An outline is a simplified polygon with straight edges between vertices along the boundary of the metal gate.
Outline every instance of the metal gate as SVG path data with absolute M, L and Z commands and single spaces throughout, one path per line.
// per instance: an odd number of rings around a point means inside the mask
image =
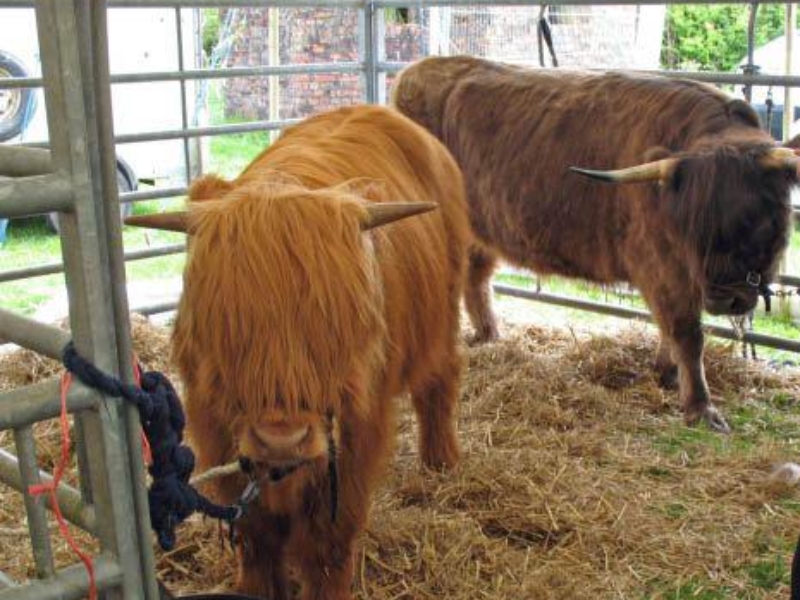
M 44 77 L 0 80 L 0 89 L 45 86 L 50 139 L 48 150 L 0 146 L 0 218 L 60 211 L 63 263 L 0 272 L 0 283 L 64 271 L 70 303 L 69 333 L 0 308 L 0 337 L 58 360 L 65 342 L 74 338 L 78 351 L 102 369 L 132 382 L 131 346 L 124 262 L 184 251 L 180 243 L 123 255 L 116 180 L 115 143 L 191 138 L 254 131 L 279 130 L 291 121 L 261 121 L 225 126 L 189 127 L 185 114 L 186 95 L 181 129 L 114 136 L 111 106 L 111 84 L 150 81 L 180 81 L 247 76 L 275 76 L 302 73 L 361 73 L 366 102 L 385 102 L 385 77 L 403 66 L 384 59 L 383 8 L 533 4 L 528 0 L 483 1 L 395 0 L 109 0 L 111 6 L 142 7 L 204 7 L 339 7 L 358 11 L 359 61 L 326 64 L 186 69 L 181 57 L 178 71 L 109 76 L 105 0 L 0 0 L 0 7 L 35 7 Z M 79 490 L 62 484 L 57 495 L 66 518 L 98 539 L 101 553 L 94 558 L 98 587 L 106 598 L 158 599 L 136 410 L 75 383 L 66 402 L 74 418 L 80 481 Z M 0 572 L 0 599 L 75 599 L 85 597 L 89 583 L 82 564 L 56 571 L 47 524 L 46 503 L 27 494 L 28 487 L 52 477 L 38 470 L 32 423 L 56 417 L 60 410 L 58 379 L 0 394 L 0 430 L 13 429 L 17 455 L 0 451 L 0 481 L 24 493 L 37 579 L 18 585 Z M 496 292 L 626 317 L 647 318 L 641 311 L 499 285 Z M 667 76 L 689 76 L 712 83 L 800 86 L 800 77 L 666 72 Z M 185 186 L 123 194 L 124 202 L 184 195 Z M 799 342 L 750 333 L 747 338 L 761 344 L 800 352 Z M 659 4 L 651 1 L 610 0 L 551 1 L 547 4 Z M 142 312 L 153 313 L 174 309 L 174 303 L 144 307 Z M 797 287 L 800 278 L 783 274 L 781 282 Z M 733 339 L 734 331 L 717 326 L 712 332 Z M 177 34 L 180 39 L 180 18 L 176 18 Z

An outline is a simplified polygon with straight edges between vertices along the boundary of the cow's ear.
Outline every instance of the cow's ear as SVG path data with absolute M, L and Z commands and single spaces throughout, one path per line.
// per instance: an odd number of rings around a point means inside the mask
M 800 134 L 793 136 L 790 140 L 784 142 L 782 145 L 785 147 L 796 149 L 800 149 Z
M 726 105 L 726 111 L 729 117 L 737 117 L 746 123 L 757 128 L 761 128 L 761 124 L 757 113 L 749 103 L 743 100 L 736 98 L 728 101 Z
M 192 201 L 202 201 L 214 199 L 219 199 L 233 189 L 233 183 L 213 174 L 200 177 L 193 181 L 189 188 L 188 195 Z
M 161 230 L 188 233 L 192 233 L 192 225 L 190 222 L 189 213 L 185 211 L 177 212 L 159 213 L 155 214 L 130 216 L 125 219 L 125 224 L 140 227 Z
M 644 152 L 643 158 L 643 162 L 651 162 L 664 159 L 672 156 L 672 152 L 665 147 L 661 146 L 653 146 Z

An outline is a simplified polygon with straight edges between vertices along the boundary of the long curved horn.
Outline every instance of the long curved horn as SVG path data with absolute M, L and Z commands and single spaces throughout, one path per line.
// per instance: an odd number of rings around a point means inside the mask
M 415 215 L 431 211 L 439 207 L 437 204 L 432 202 L 389 202 L 385 203 L 370 203 L 365 205 L 368 215 L 361 223 L 361 230 L 367 230 L 387 224 L 391 222 Z
M 188 214 L 185 210 L 180 212 L 171 212 L 146 215 L 130 216 L 125 219 L 125 224 L 140 227 L 162 230 L 181 232 L 185 233 L 189 231 L 189 223 Z
M 770 150 L 760 158 L 759 163 L 763 168 L 770 170 L 784 169 L 795 170 L 800 174 L 800 156 L 797 154 L 800 150 L 796 150 L 792 148 L 782 147 L 777 147 Z
M 622 169 L 606 171 L 584 169 L 576 167 L 569 167 L 569 170 L 601 181 L 617 183 L 625 183 L 655 181 L 665 181 L 671 176 L 677 164 L 677 159 L 671 158 L 667 158 L 656 161 L 645 163 Z

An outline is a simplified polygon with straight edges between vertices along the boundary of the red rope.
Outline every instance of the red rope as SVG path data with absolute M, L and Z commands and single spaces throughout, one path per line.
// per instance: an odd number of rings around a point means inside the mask
M 68 525 L 62 514 L 57 497 L 57 490 L 68 462 L 70 449 L 69 426 L 67 408 L 67 397 L 72 378 L 71 373 L 65 372 L 61 380 L 61 407 L 60 422 L 62 438 L 61 456 L 54 473 L 53 478 L 50 482 L 29 486 L 29 494 L 34 497 L 48 494 L 51 502 L 51 507 L 56 517 L 60 533 L 72 550 L 85 565 L 89 581 L 89 600 L 97 600 L 97 591 L 93 563 L 90 555 L 81 550 L 69 530 Z

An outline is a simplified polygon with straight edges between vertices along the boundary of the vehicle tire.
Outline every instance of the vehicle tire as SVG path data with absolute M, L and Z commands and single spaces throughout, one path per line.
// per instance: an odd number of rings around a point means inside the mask
M 21 133 L 31 118 L 35 109 L 36 96 L 35 91 L 29 88 L 0 89 L 0 142 L 8 140 L 15 137 Z M 20 60 L 5 51 L 0 51 L 0 78 L 27 77 L 30 75 Z
M 117 158 L 117 170 L 116 174 L 118 190 L 121 193 L 136 191 L 138 184 L 132 169 L 124 160 Z M 46 217 L 49 229 L 56 234 L 60 232 L 58 213 L 48 213 Z M 123 220 L 132 214 L 133 206 L 131 203 L 120 203 L 120 215 Z

